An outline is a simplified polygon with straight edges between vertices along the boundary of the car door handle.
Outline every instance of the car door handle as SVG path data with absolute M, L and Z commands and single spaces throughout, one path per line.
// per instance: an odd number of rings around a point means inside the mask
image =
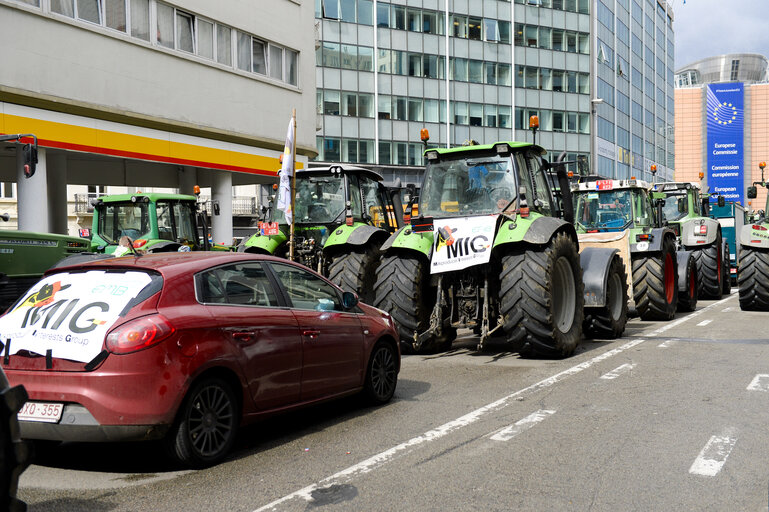
M 312 340 L 317 340 L 319 336 L 320 332 L 321 331 L 313 330 L 306 330 L 301 334 L 306 337 L 310 338 Z
M 255 337 L 255 333 L 248 331 L 240 331 L 236 332 L 232 332 L 231 335 L 234 340 L 241 342 L 248 342 L 252 341 Z

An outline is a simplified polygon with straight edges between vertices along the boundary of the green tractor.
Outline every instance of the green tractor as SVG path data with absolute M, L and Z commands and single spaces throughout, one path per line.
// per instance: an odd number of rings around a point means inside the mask
M 717 299 L 731 291 L 731 282 L 729 274 L 729 244 L 723 237 L 720 223 L 709 216 L 709 196 L 701 194 L 700 185 L 694 182 L 665 182 L 653 184 L 652 198 L 664 200 L 663 217 L 666 224 L 676 232 L 678 247 L 691 252 L 695 259 L 697 270 L 697 287 L 699 299 Z M 719 195 L 719 204 L 724 205 L 724 198 Z
M 769 221 L 766 216 L 766 212 L 769 211 L 769 195 L 764 211 L 760 210 L 752 216 L 752 221 L 743 226 L 738 234 L 739 240 L 739 256 L 737 282 L 738 280 L 740 306 L 742 310 L 753 311 L 769 311 Z M 752 199 L 757 198 L 757 190 L 756 185 L 769 189 L 769 185 L 763 178 L 763 167 L 761 167 L 762 175 L 762 182 L 756 182 L 748 189 L 747 198 Z
M 606 303 L 606 288 L 616 251 L 595 249 L 596 257 L 580 259 L 577 236 L 571 217 L 571 201 L 566 174 L 559 165 L 557 175 L 563 198 L 555 195 L 550 163 L 543 159 L 546 150 L 530 143 L 498 142 L 493 144 L 426 150 L 427 164 L 418 202 L 419 217 L 411 216 L 410 223 L 393 234 L 382 247 L 383 255 L 375 286 L 375 306 L 391 314 L 399 330 L 403 351 L 417 352 L 449 349 L 460 328 L 469 328 L 481 337 L 477 347 L 481 351 L 492 336 L 498 336 L 523 355 L 551 357 L 571 356 L 582 337 L 583 309 L 587 296 L 597 305 Z M 410 216 L 412 206 L 410 202 L 405 215 Z
M 371 303 L 373 299 L 373 287 L 382 245 L 397 228 L 402 208 L 399 200 L 394 202 L 378 173 L 361 167 L 335 164 L 330 166 L 297 170 L 294 212 L 295 237 L 294 260 L 322 274 L 346 290 L 358 293 L 362 302 Z M 288 258 L 290 229 L 283 212 L 271 206 L 265 212 L 259 232 L 244 240 L 238 247 L 238 252 L 255 252 Z
M 64 235 L 8 230 L 1 230 L 0 235 L 0 314 L 33 285 L 37 282 L 46 270 L 63 258 L 88 251 L 90 242 L 86 239 Z M 7 222 L 9 218 L 7 214 L 3 214 L 0 219 Z
M 634 178 L 625 180 L 598 180 L 581 182 L 572 186 L 576 204 L 575 217 L 580 244 L 584 246 L 611 247 L 619 250 L 625 266 L 631 303 L 642 320 L 669 320 L 675 317 L 676 311 L 694 311 L 697 300 L 697 284 L 696 263 L 690 251 L 676 251 L 676 234 L 672 228 L 664 226 L 662 215 L 663 199 L 653 201 L 650 195 L 650 184 Z M 605 320 L 598 318 L 601 323 L 606 324 Z
M 97 253 L 114 254 L 122 238 L 127 236 L 132 242 L 135 249 L 152 253 L 211 249 L 208 239 L 205 214 L 198 211 L 198 202 L 196 196 L 162 193 L 136 193 L 104 196 L 98 198 L 94 203 L 94 211 L 92 229 L 91 250 Z M 202 242 L 199 236 L 198 227 L 199 222 L 203 231 Z M 230 250 L 226 247 L 215 247 L 220 250 Z

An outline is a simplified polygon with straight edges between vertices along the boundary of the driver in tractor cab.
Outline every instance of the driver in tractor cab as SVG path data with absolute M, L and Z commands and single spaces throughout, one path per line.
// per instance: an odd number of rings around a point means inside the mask
M 624 191 L 620 191 L 615 198 L 614 202 L 616 211 L 626 222 L 630 220 L 630 197 L 628 192 Z

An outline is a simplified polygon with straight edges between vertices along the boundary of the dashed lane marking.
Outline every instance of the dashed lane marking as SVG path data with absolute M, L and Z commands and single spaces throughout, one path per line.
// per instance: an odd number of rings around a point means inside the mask
M 769 374 L 757 374 L 753 379 L 746 389 L 753 391 L 760 391 L 769 392 Z
M 645 337 L 655 337 L 683 323 L 699 316 L 705 312 L 724 303 L 734 297 L 733 294 L 729 296 L 692 313 L 679 319 L 669 323 L 650 333 L 644 334 Z
M 374 455 L 363 461 L 338 472 L 326 478 L 280 498 L 255 510 L 254 512 L 273 510 L 292 499 L 301 498 L 308 502 L 313 501 L 312 493 L 317 489 L 349 482 L 355 477 L 373 471 L 399 456 L 403 456 L 415 450 L 418 446 L 435 441 L 444 437 L 451 433 L 474 423 L 490 413 L 503 409 L 517 398 L 527 396 L 550 387 L 603 361 L 643 343 L 645 339 L 634 339 L 620 346 L 527 387 L 512 393 L 498 400 L 393 447 Z
M 612 380 L 629 371 L 633 369 L 637 365 L 629 363 L 626 363 L 609 372 L 608 372 L 599 378 L 607 380 Z
M 556 412 L 553 410 L 540 410 L 520 420 L 514 424 L 507 427 L 490 437 L 491 440 L 500 441 L 507 441 L 519 434 L 533 427 Z
M 679 341 L 676 339 L 670 339 L 668 340 L 667 340 L 658 345 L 659 348 L 667 348 L 674 344 L 675 344 Z
M 705 326 L 712 322 L 712 319 L 709 319 L 705 320 L 702 321 L 695 325 L 697 326 L 700 327 L 702 326 Z
M 697 475 L 713 477 L 719 473 L 735 445 L 737 440 L 734 434 L 734 429 L 729 428 L 723 435 L 717 436 L 712 436 L 690 468 L 689 473 Z

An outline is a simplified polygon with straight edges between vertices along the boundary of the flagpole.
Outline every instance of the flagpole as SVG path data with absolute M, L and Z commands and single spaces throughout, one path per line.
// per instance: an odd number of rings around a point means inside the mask
M 292 111 L 293 140 L 291 157 L 292 159 L 292 180 L 290 193 L 291 201 L 291 220 L 290 229 L 289 252 L 289 259 L 294 262 L 295 242 L 295 201 L 296 179 L 296 110 L 295 107 Z

